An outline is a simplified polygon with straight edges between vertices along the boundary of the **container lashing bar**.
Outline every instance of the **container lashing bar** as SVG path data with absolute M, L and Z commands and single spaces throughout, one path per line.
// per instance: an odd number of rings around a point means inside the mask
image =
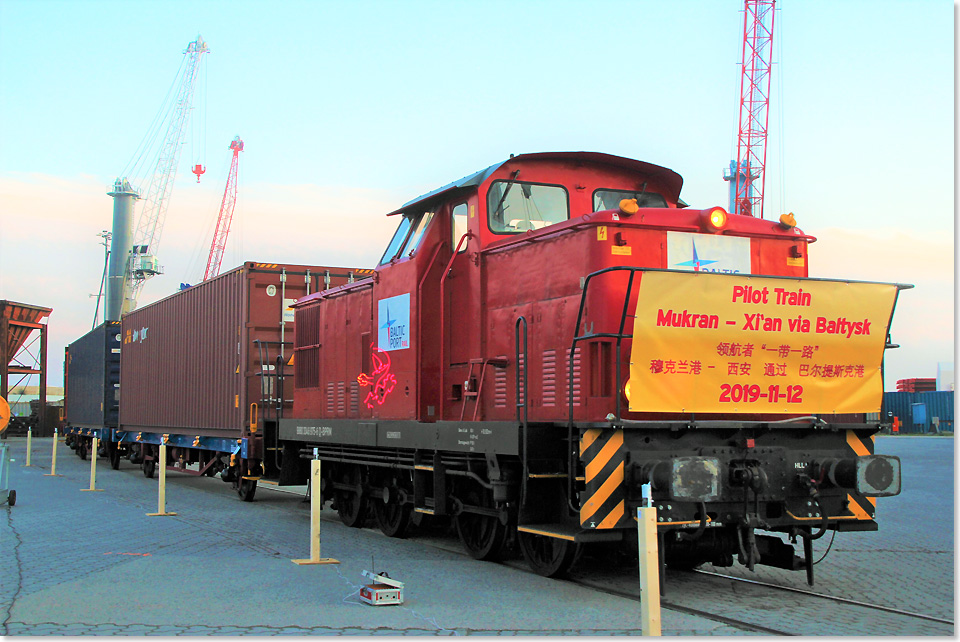
M 283 347 L 293 345 L 287 341 L 267 341 L 256 339 L 252 342 L 257 346 L 259 366 L 256 376 L 260 378 L 260 391 L 261 401 L 260 406 L 263 410 L 263 419 L 265 424 L 269 421 L 278 423 L 283 417 L 283 410 L 285 405 L 292 404 L 292 400 L 284 400 L 285 380 L 288 375 L 282 355 Z M 279 430 L 273 430 L 273 448 L 272 446 L 275 467 L 279 470 L 281 466 L 280 453 L 282 449 L 279 442 Z M 277 355 L 275 360 L 271 358 L 271 346 L 275 346 Z M 263 438 L 267 438 L 267 430 Z

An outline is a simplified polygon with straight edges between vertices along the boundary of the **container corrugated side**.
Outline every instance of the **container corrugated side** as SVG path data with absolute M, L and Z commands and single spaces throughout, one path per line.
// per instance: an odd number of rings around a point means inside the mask
M 288 307 L 296 300 L 331 283 L 334 287 L 366 271 L 335 268 L 246 262 L 243 266 L 127 314 L 123 320 L 123 345 L 121 423 L 122 430 L 234 438 L 240 438 L 249 430 L 252 417 L 260 428 L 268 409 L 262 408 L 264 383 L 260 353 L 255 341 L 272 342 L 271 357 L 277 357 L 281 339 L 289 344 L 285 351 L 285 360 L 292 354 L 293 316 Z M 292 368 L 287 389 L 293 394 Z M 274 358 L 267 365 L 276 370 Z
M 952 431 L 954 419 L 954 391 L 918 392 L 884 392 L 881 416 L 883 422 L 888 423 L 888 412 L 899 418 L 902 425 L 900 433 L 921 433 L 931 431 L 932 417 L 938 417 L 940 421 L 940 429 Z M 912 403 L 925 403 L 927 422 L 923 425 L 917 425 L 913 423 Z

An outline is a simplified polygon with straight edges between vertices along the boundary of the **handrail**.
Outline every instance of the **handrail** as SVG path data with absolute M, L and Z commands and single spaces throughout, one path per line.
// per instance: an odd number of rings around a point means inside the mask
M 574 447 L 573 429 L 574 425 L 573 377 L 575 353 L 578 342 L 600 338 L 617 338 L 617 346 L 615 358 L 616 364 L 616 388 L 614 392 L 616 407 L 616 422 L 621 422 L 620 392 L 622 385 L 622 362 L 620 355 L 623 338 L 632 338 L 632 334 L 624 334 L 624 330 L 636 272 L 649 271 L 649 268 L 626 266 L 615 266 L 591 273 L 585 277 L 581 297 L 573 338 L 568 358 L 568 432 L 567 436 L 568 448 L 568 501 L 568 506 L 575 512 L 580 509 L 573 504 L 575 488 L 576 456 L 579 449 Z M 610 273 L 628 271 L 630 275 L 625 294 L 618 333 L 597 333 L 591 332 L 579 336 L 589 286 L 594 278 Z
M 528 361 L 528 328 L 527 321 L 524 316 L 519 316 L 515 323 L 516 404 L 517 420 L 522 422 L 522 464 L 521 497 L 520 505 L 522 510 L 525 504 L 528 473 Z M 520 370 L 520 326 L 522 321 L 523 327 L 523 386 L 521 387 Z M 522 402 L 521 402 L 521 388 L 522 393 Z

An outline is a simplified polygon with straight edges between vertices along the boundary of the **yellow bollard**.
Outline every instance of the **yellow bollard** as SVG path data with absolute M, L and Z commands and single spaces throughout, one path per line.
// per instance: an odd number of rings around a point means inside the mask
M 46 476 L 63 476 L 56 473 L 57 454 L 58 436 L 58 432 L 55 428 L 54 432 L 52 450 L 52 464 L 51 473 L 43 475 Z
M 98 440 L 95 436 L 92 441 L 91 464 L 90 487 L 87 489 L 81 489 L 81 491 L 85 491 L 102 492 L 103 489 L 97 489 L 95 485 L 96 479 L 96 468 L 98 445 Z
M 27 439 L 27 447 L 26 460 L 25 467 L 31 467 L 32 440 L 32 428 L 28 428 Z
M 159 483 L 158 506 L 158 512 L 154 513 L 148 513 L 147 516 L 175 516 L 177 512 L 166 512 L 165 507 L 165 491 L 166 469 L 166 445 L 161 443 L 160 447 L 159 460 L 157 463 L 159 470 Z
M 291 560 L 294 564 L 301 565 L 339 564 L 338 560 L 330 558 L 321 558 L 320 515 L 322 508 L 322 495 L 320 486 L 321 480 L 321 463 L 319 459 L 312 459 L 311 464 L 311 473 L 310 490 L 311 494 L 310 535 L 310 559 L 297 559 Z
M 661 636 L 660 582 L 659 573 L 659 560 L 657 530 L 657 507 L 644 506 L 637 508 L 639 557 L 640 567 L 641 609 L 642 631 L 642 636 Z

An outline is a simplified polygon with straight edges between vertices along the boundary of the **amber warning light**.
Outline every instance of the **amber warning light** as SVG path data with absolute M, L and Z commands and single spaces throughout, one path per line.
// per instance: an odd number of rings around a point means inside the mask
M 715 207 L 701 212 L 701 224 L 705 232 L 719 232 L 726 226 L 728 218 L 726 211 L 720 207 Z

